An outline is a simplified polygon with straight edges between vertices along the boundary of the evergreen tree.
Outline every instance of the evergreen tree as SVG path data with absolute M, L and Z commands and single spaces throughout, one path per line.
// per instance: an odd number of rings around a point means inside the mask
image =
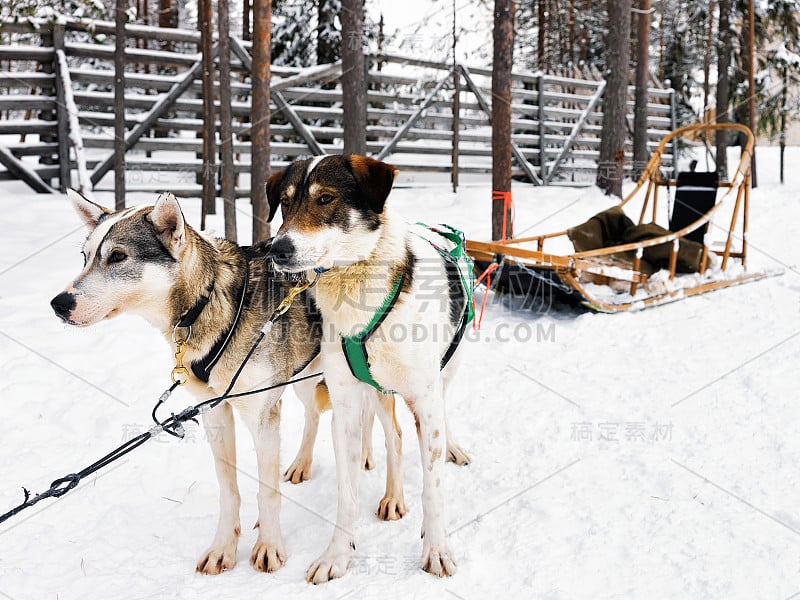
M 272 43 L 272 61 L 274 65 L 301 67 L 333 62 L 341 58 L 341 20 L 342 0 L 273 0 Z M 364 27 L 364 42 L 369 43 L 377 39 L 378 27 L 365 10 Z
M 94 0 L 4 0 L 0 5 L 0 22 L 19 22 L 31 18 L 55 19 L 60 15 L 80 19 L 91 19 L 113 21 L 114 17 L 114 5 L 110 2 L 102 2 Z
M 300 67 L 315 64 L 315 44 L 312 40 L 316 40 L 315 23 L 311 16 L 317 13 L 316 0 L 273 0 L 272 44 L 271 57 L 273 65 Z
M 789 122 L 800 117 L 800 56 L 797 52 L 800 48 L 800 26 L 798 22 L 797 15 L 800 10 L 800 0 L 774 0 L 768 4 L 767 14 L 768 28 L 774 33 L 770 36 L 777 40 L 782 40 L 776 49 L 769 51 L 759 66 L 763 75 L 760 79 L 762 100 L 759 105 L 758 132 L 768 135 L 772 140 L 784 132 Z
M 692 99 L 698 97 L 701 93 L 703 82 L 697 79 L 703 74 L 702 65 L 707 49 L 706 28 L 709 17 L 708 11 L 709 3 L 703 0 L 661 0 L 661 15 L 659 31 L 654 40 L 663 50 L 660 59 L 659 71 L 664 80 L 676 91 L 678 102 L 678 124 L 694 121 L 699 117 L 692 105 Z
M 529 70 L 542 70 L 546 72 L 564 71 L 574 66 L 580 68 L 586 65 L 591 65 L 602 71 L 605 66 L 605 51 L 606 3 L 587 0 L 538 0 L 534 2 L 519 2 L 517 10 L 515 36 L 515 64 Z
M 782 116 L 791 121 L 798 116 L 792 105 L 798 93 L 798 84 L 796 80 L 797 66 L 794 62 L 794 56 L 800 46 L 800 0 L 771 0 L 765 5 L 756 2 L 755 21 L 756 86 L 754 92 L 757 105 L 756 132 L 774 136 L 778 134 Z M 747 123 L 747 104 L 750 93 L 747 78 L 747 58 L 745 50 L 746 25 L 741 25 L 735 29 L 733 50 L 730 105 L 735 122 Z M 740 23 L 747 17 L 747 0 L 733 0 L 733 10 L 736 21 Z M 782 95 L 785 71 L 786 94 Z M 787 104 L 784 108 L 781 98 L 785 98 Z
M 636 17 L 636 56 L 634 126 L 633 153 L 634 167 L 633 178 L 638 179 L 644 169 L 649 158 L 649 154 L 647 146 L 648 138 L 648 95 L 649 79 L 648 75 L 649 67 L 649 39 L 651 26 L 650 13 L 651 4 L 650 0 L 639 0 L 638 5 L 639 11 Z
M 716 100 L 716 122 L 721 123 L 729 122 L 728 115 L 730 79 L 731 36 L 730 19 L 731 0 L 719 0 L 719 43 L 717 48 L 718 64 L 718 76 Z M 728 176 L 727 169 L 727 131 L 717 131 L 715 143 L 717 151 L 716 158 L 717 170 L 721 180 L 727 180 Z
M 631 0 L 608 0 L 608 20 L 606 86 L 603 107 L 603 119 L 598 162 L 597 185 L 609 195 L 622 196 L 622 184 L 624 164 L 624 148 L 626 133 L 625 120 L 628 91 L 628 84 L 630 49 L 630 26 Z

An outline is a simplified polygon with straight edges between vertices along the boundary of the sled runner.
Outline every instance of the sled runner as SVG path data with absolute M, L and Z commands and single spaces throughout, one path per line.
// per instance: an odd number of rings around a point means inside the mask
M 593 310 L 610 313 L 649 307 L 764 278 L 770 273 L 746 271 L 751 158 L 754 144 L 753 134 L 746 126 L 732 123 L 690 125 L 679 128 L 662 139 L 633 190 L 616 206 L 594 216 L 584 223 L 563 231 L 492 242 L 467 241 L 467 249 L 480 273 L 478 281 L 495 279 L 496 289 L 520 295 L 547 292 L 563 300 L 580 304 Z M 716 171 L 705 172 L 689 171 L 677 173 L 674 179 L 662 174 L 661 156 L 665 148 L 678 139 L 708 138 L 720 130 L 740 132 L 746 139 L 739 162 L 730 181 L 719 181 Z M 666 190 L 667 204 L 659 206 L 659 191 Z M 551 250 L 553 246 L 573 248 L 570 254 Z M 719 246 L 711 245 L 711 239 L 723 237 Z M 637 213 L 638 225 L 627 215 Z

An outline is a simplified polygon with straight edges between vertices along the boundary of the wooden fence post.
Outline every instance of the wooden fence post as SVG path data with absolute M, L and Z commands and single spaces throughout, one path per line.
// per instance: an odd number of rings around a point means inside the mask
M 271 0 L 253 0 L 253 40 L 251 76 L 252 85 L 251 100 L 251 201 L 253 213 L 252 227 L 253 231 L 253 243 L 268 238 L 270 234 L 270 226 L 267 221 L 268 211 L 265 186 L 270 173 L 270 159 L 271 155 L 270 140 L 270 82 Z
M 457 190 L 458 184 L 459 134 L 460 92 L 460 78 L 457 64 L 454 59 L 453 68 L 453 84 L 454 88 L 452 106 L 452 156 L 451 179 L 454 194 Z
M 125 31 L 127 0 L 116 0 L 115 23 L 115 42 L 114 63 L 115 67 L 114 84 L 114 108 L 115 112 L 114 123 L 114 174 L 115 210 L 125 209 L 125 135 L 126 131 L 125 120 Z
M 402 138 L 423 114 L 434 100 L 436 96 L 448 81 L 448 77 L 446 76 L 438 82 L 434 88 L 417 109 L 397 131 L 392 138 L 381 150 L 375 157 L 378 160 L 384 160 L 394 149 Z
M 231 53 L 229 33 L 229 0 L 218 0 L 219 72 L 220 106 L 220 149 L 222 168 L 222 193 L 224 204 L 224 226 L 226 240 L 237 242 L 235 180 L 233 150 L 230 62 Z
M 70 117 L 78 116 L 82 124 L 93 122 L 106 127 L 122 126 L 116 140 L 86 129 L 85 145 L 91 154 L 92 185 L 110 190 L 115 181 L 108 171 L 120 172 L 116 161 L 121 158 L 128 169 L 141 169 L 147 183 L 154 182 L 158 171 L 181 171 L 183 160 L 145 160 L 143 156 L 125 154 L 135 147 L 145 152 L 178 151 L 192 159 L 185 167 L 202 174 L 212 204 L 219 195 L 219 133 L 215 131 L 213 96 L 218 93 L 207 76 L 205 83 L 211 93 L 199 93 L 201 75 L 213 76 L 214 68 L 204 69 L 218 48 L 215 43 L 204 64 L 190 47 L 202 42 L 201 32 L 149 28 L 126 22 L 120 40 L 124 46 L 125 71 L 115 70 L 87 69 L 74 70 L 76 109 L 66 109 Z M 488 173 L 491 163 L 490 136 L 482 113 L 491 114 L 490 95 L 473 80 L 472 71 L 462 64 L 382 54 L 373 59 L 404 67 L 399 73 L 384 69 L 379 81 L 398 86 L 395 90 L 370 89 L 371 153 L 376 156 L 416 154 L 421 157 L 407 162 L 406 169 L 445 172 L 451 175 L 451 187 L 456 190 L 462 173 Z M 542 162 L 548 183 L 583 166 L 596 155 L 595 126 L 585 127 L 585 122 L 597 123 L 602 115 L 593 107 L 600 102 L 596 82 L 571 82 L 555 76 L 515 72 L 512 80 L 530 82 L 529 90 L 514 90 L 514 101 L 529 101 L 528 118 L 513 121 L 515 134 L 509 143 L 515 170 L 519 168 L 529 180 L 540 185 L 538 164 Z M 48 189 L 68 164 L 66 158 L 59 165 L 56 154 L 66 155 L 65 142 L 69 138 L 70 172 L 60 179 L 76 183 L 74 139 L 63 134 L 57 137 L 57 124 L 55 96 L 56 78 L 63 75 L 62 90 L 71 72 L 54 69 L 52 47 L 25 48 L 0 44 L 0 60 L 24 63 L 0 75 L 0 87 L 42 87 L 46 93 L 0 96 L 0 112 L 12 114 L 0 121 L 0 135 L 39 134 L 40 140 L 8 142 L 8 172 L 0 165 L 0 177 L 14 176 L 30 164 L 24 179 L 37 189 Z M 300 135 L 314 154 L 341 150 L 341 93 L 325 84 L 342 73 L 340 62 L 299 69 L 271 66 L 270 100 L 279 107 L 272 114 L 285 113 L 287 123 L 272 124 L 270 150 L 290 159 L 310 152 L 288 136 Z M 680 98 L 668 90 L 651 89 L 650 114 L 658 117 L 651 128 L 668 132 Z M 65 44 L 70 60 L 86 58 L 113 61 L 116 47 L 106 45 Z M 202 145 L 200 139 L 148 139 L 143 136 L 153 128 L 183 132 L 208 131 L 203 165 L 195 158 Z M 130 37 L 180 43 L 179 51 L 170 53 L 131 47 Z M 118 96 L 111 92 L 119 82 L 126 93 L 135 88 L 159 94 L 126 95 L 125 106 L 140 113 L 124 121 L 125 111 L 115 109 Z M 168 78 L 130 70 L 134 64 L 169 65 L 178 73 Z M 251 73 L 255 62 L 234 37 L 229 38 L 233 62 L 237 56 Z M 65 32 L 86 31 L 87 24 L 65 17 Z M 96 33 L 115 35 L 115 22 L 94 23 Z M 175 188 L 177 195 L 200 197 L 200 185 Z M 53 45 L 54 24 L 41 22 L 42 34 Z M 475 66 L 473 76 L 482 78 L 483 87 L 492 70 Z M 153 188 L 135 184 L 127 177 L 118 190 Z M 236 142 L 233 152 L 249 152 L 249 138 Z M 30 115 L 41 110 L 42 115 L 33 121 L 15 117 L 26 109 Z M 234 161 L 234 174 L 247 174 L 250 165 Z M 3 31 L 27 30 L 27 25 L 2 24 Z M 234 81 L 231 96 L 250 94 Z M 439 71 L 433 87 L 428 84 L 430 70 Z M 478 110 L 466 109 L 465 91 Z M 590 90 L 560 92 L 558 85 Z M 27 156 L 42 156 L 46 159 L 36 166 Z M 445 87 L 452 89 L 453 96 L 440 99 Z M 576 167 L 567 163 L 574 155 L 582 159 Z M 28 65 L 34 60 L 42 65 L 40 73 Z M 202 112 L 202 121 L 184 117 Z M 434 163 L 429 156 L 438 155 L 446 161 Z M 533 106 L 541 89 L 542 106 Z M 555 148 L 548 142 L 567 138 Z M 256 147 L 254 158 L 267 157 Z M 417 68 L 427 70 L 423 77 L 414 72 Z M 397 108 L 388 110 L 391 97 Z
M 512 157 L 511 122 L 512 115 L 511 104 L 512 67 L 514 31 L 514 14 L 515 4 L 513 0 L 495 0 L 494 7 L 492 89 L 491 115 L 492 135 L 492 239 L 505 241 L 513 238 L 513 230 L 511 201 Z
M 57 50 L 64 50 L 65 27 L 63 22 L 56 22 L 53 27 L 53 44 L 55 51 L 53 57 L 53 69 L 55 76 L 56 105 L 58 140 L 59 172 L 59 189 L 63 194 L 71 184 L 69 125 L 69 115 L 67 114 L 64 81 L 58 59 Z
M 181 80 L 173 85 L 167 93 L 154 102 L 153 106 L 135 126 L 128 133 L 123 129 L 123 136 L 117 140 L 121 145 L 123 152 L 131 149 L 148 130 L 154 126 L 157 122 L 176 101 L 193 83 L 195 79 L 200 73 L 202 64 L 197 61 L 183 76 Z M 97 184 L 111 167 L 111 163 L 117 155 L 112 154 L 96 166 L 91 177 L 93 184 Z M 123 73 L 122 88 L 124 94 L 124 75 Z M 122 105 L 124 108 L 124 96 Z
M 48 48 L 53 46 L 53 30 L 51 26 L 48 28 L 42 28 L 40 40 L 40 43 L 43 48 Z M 39 119 L 46 121 L 55 121 L 57 118 L 56 110 L 48 107 L 39 112 Z M 59 159 L 57 155 L 49 154 L 44 154 L 40 156 L 38 161 L 40 165 L 54 165 Z M 40 134 L 40 142 L 48 143 L 58 142 L 57 135 L 48 132 Z M 54 64 L 45 61 L 39 64 L 42 73 L 52 73 Z M 52 177 L 47 176 L 42 177 L 49 189 L 52 182 Z M 23 134 L 20 139 L 24 141 L 27 137 Z M 54 87 L 50 93 L 55 93 L 56 89 Z
M 342 58 L 342 68 L 341 85 L 342 89 L 344 153 L 366 154 L 366 117 L 367 113 L 366 98 L 366 63 L 363 47 L 363 6 L 361 0 L 343 0 L 340 16 L 342 27 L 341 54 Z
M 217 173 L 216 164 L 216 113 L 214 103 L 214 64 L 213 41 L 213 13 L 211 0 L 200 0 L 198 7 L 200 16 L 202 67 L 203 123 L 202 170 L 202 195 L 201 228 L 205 228 L 205 215 L 216 213 L 216 177 Z
M 675 89 L 671 88 L 669 97 L 670 101 L 670 111 L 671 127 L 673 131 L 677 128 L 677 102 Z M 679 148 L 677 136 L 672 141 L 672 154 L 673 178 L 677 179 L 678 171 L 678 158 Z
M 561 149 L 549 168 L 546 174 L 542 171 L 542 178 L 543 182 L 549 182 L 555 174 L 562 161 L 568 156 L 577 137 L 588 120 L 589 117 L 596 106 L 601 100 L 605 90 L 606 82 L 602 81 L 597 90 L 590 100 L 578 119 L 566 140 L 562 145 Z
M 539 172 L 543 187 L 548 184 L 547 161 L 545 137 L 545 121 L 546 115 L 544 103 L 544 76 L 540 74 L 537 78 L 538 127 L 539 139 L 539 154 L 540 170 Z

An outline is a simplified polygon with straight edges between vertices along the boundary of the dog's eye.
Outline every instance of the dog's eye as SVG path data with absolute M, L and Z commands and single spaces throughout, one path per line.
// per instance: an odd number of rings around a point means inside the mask
M 288 206 L 288 205 L 290 201 L 288 196 L 283 196 L 281 199 L 281 204 L 284 206 Z
M 333 196 L 329 194 L 323 194 L 317 198 L 317 202 L 319 205 L 323 205 L 328 204 L 334 200 L 334 196 Z
M 121 262 L 125 260 L 127 256 L 123 251 L 119 250 L 115 250 L 108 256 L 107 263 L 112 264 Z
M 83 257 L 83 262 L 84 266 L 86 266 L 88 258 L 86 253 L 83 251 L 81 251 L 82 259 Z

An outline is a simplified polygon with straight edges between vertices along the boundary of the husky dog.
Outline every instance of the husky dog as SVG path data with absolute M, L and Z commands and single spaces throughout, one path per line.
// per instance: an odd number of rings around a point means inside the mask
M 83 246 L 84 267 L 80 275 L 50 302 L 57 315 L 68 324 L 85 327 L 124 312 L 141 315 L 164 334 L 170 345 L 176 332 L 187 337 L 184 363 L 190 366 L 185 385 L 198 401 L 222 395 L 262 327 L 291 286 L 263 260 L 270 241 L 246 249 L 224 239 L 207 239 L 188 225 L 173 194 L 161 194 L 154 206 L 141 206 L 113 212 L 70 190 L 68 195 L 90 232 Z M 258 465 L 258 538 L 251 554 L 251 563 L 257 571 L 273 572 L 287 560 L 280 527 L 279 456 L 279 430 L 282 387 L 263 393 L 225 401 L 204 415 L 220 488 L 220 514 L 214 541 L 197 563 L 197 572 L 214 575 L 235 566 L 240 526 L 233 415 L 231 407 L 236 407 L 254 439 Z M 301 296 L 266 336 L 241 373 L 233 392 L 246 391 L 279 383 L 318 370 L 322 320 L 310 300 Z M 387 491 L 379 506 L 379 514 L 384 520 L 399 519 L 405 512 L 401 474 L 401 444 L 392 395 L 381 395 L 375 406 L 381 423 L 387 430 Z M 295 484 L 308 478 L 320 411 L 329 406 L 326 387 L 313 379 L 294 384 L 298 397 L 304 402 L 306 421 L 300 451 L 284 477 Z M 362 463 L 371 461 L 370 447 L 362 449 Z M 184 326 L 188 316 L 194 317 L 190 328 Z
M 469 266 L 446 261 L 437 247 L 448 242 L 426 227 L 410 225 L 384 208 L 398 169 L 367 157 L 330 155 L 295 162 L 286 169 L 271 176 L 267 185 L 271 220 L 280 205 L 283 222 L 270 250 L 277 270 L 293 273 L 314 271 L 322 274 L 313 292 L 322 315 L 326 333 L 333 329 L 336 335 L 323 337 L 321 352 L 324 372 L 333 409 L 333 438 L 337 469 L 338 502 L 337 521 L 332 540 L 322 556 L 309 567 L 307 580 L 317 584 L 345 574 L 355 550 L 354 534 L 357 523 L 360 419 L 359 398 L 367 387 L 345 352 L 345 338 L 372 327 L 378 307 L 386 307 L 389 296 L 396 294 L 380 322 L 380 332 L 362 344 L 373 386 L 400 392 L 415 417 L 423 469 L 423 569 L 437 576 L 451 576 L 457 568 L 445 532 L 445 502 L 442 487 L 443 467 L 446 456 L 465 464 L 467 457 L 447 434 L 444 396 L 457 362 L 442 359 L 458 346 L 453 341 L 459 319 L 466 319 L 467 291 L 460 274 Z M 425 335 L 397 337 L 413 329 Z

